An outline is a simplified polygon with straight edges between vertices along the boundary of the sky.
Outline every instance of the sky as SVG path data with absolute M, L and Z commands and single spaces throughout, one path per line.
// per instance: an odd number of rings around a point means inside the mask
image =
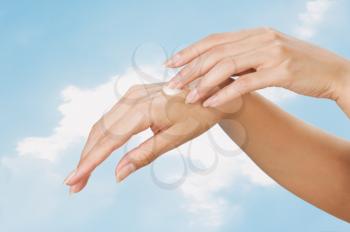
M 79 159 L 81 149 L 91 125 L 119 99 L 120 94 L 133 84 L 143 82 L 145 73 L 159 81 L 164 81 L 176 71 L 163 69 L 162 62 L 177 50 L 211 33 L 265 26 L 269 26 L 296 37 L 310 41 L 350 59 L 350 34 L 348 29 L 350 3 L 346 0 L 272 1 L 230 1 L 226 0 L 210 1 L 110 1 L 68 0 L 56 1 L 0 0 L 0 126 L 0 232 L 43 231 L 156 231 L 284 231 L 344 232 L 350 229 L 348 224 L 312 206 L 285 190 L 267 176 L 216 127 L 200 137 L 160 158 L 152 165 L 134 174 L 123 183 L 117 184 L 114 177 L 114 169 L 119 158 L 129 149 L 149 135 L 149 131 L 137 136 L 124 147 L 116 151 L 93 175 L 87 187 L 82 193 L 70 196 L 62 181 Z M 333 102 L 300 96 L 277 89 L 269 89 L 261 93 L 285 110 L 305 121 L 343 138 L 350 139 L 350 122 Z M 223 153 L 213 148 L 213 143 L 229 152 Z

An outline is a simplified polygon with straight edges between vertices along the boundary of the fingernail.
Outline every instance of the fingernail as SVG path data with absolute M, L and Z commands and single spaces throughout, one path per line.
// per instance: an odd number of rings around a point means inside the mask
M 186 99 L 185 103 L 186 101 L 186 104 L 190 104 L 195 102 L 198 98 L 199 97 L 197 89 L 193 89 L 193 91 L 192 89 L 188 95 L 187 95 Z
M 72 189 L 72 187 L 70 187 L 69 190 L 69 196 L 72 196 L 74 193 Z
M 71 186 L 69 190 L 69 194 L 70 196 L 78 192 L 78 190 L 79 190 L 77 185 L 72 185 L 74 186 Z
M 167 67 L 170 67 L 172 65 L 172 61 L 173 60 L 169 59 L 165 61 L 163 65 Z
M 72 171 L 69 175 L 64 181 L 64 184 L 66 184 L 66 186 L 75 175 L 77 171 L 76 169 Z
M 121 169 L 117 174 L 117 178 L 116 176 L 117 182 L 121 182 L 123 180 L 137 169 L 135 168 L 134 164 L 130 163 L 128 164 L 127 164 L 123 167 Z
M 218 102 L 217 96 L 212 96 L 203 103 L 203 107 L 216 107 Z
M 180 54 L 176 54 L 168 60 L 166 61 L 164 65 L 168 67 L 174 66 L 179 64 L 181 60 L 181 56 Z

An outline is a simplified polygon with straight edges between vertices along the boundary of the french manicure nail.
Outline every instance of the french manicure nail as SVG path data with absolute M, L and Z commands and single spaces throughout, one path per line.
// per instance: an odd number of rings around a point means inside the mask
M 70 173 L 68 177 L 64 180 L 64 184 L 66 184 L 67 185 L 71 179 L 75 176 L 76 172 L 77 172 L 76 169 Z
M 172 66 L 172 61 L 173 60 L 169 59 L 164 62 L 164 66 L 168 67 L 171 66 Z
M 181 61 L 181 56 L 180 54 L 176 54 L 168 60 L 166 61 L 164 65 L 168 67 L 174 66 L 179 64 Z
M 193 91 L 192 89 L 188 95 L 187 94 L 186 101 L 185 100 L 186 104 L 190 104 L 195 102 L 198 98 L 199 94 L 198 96 L 198 92 L 197 89 L 193 89 Z
M 130 163 L 128 164 L 127 164 L 123 167 L 121 169 L 117 174 L 117 178 L 116 176 L 117 182 L 120 182 L 136 170 L 135 166 L 133 165 L 135 164 Z
M 203 103 L 203 107 L 213 107 L 217 106 L 217 96 L 212 96 Z
M 78 186 L 79 187 L 78 185 L 74 185 L 70 187 L 69 191 L 69 195 L 72 195 L 78 192 L 79 190 Z

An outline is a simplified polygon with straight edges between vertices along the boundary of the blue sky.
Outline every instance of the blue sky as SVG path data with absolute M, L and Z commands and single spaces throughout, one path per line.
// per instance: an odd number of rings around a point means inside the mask
M 134 49 L 142 44 L 139 63 L 156 74 L 159 70 L 160 47 L 168 54 L 210 33 L 267 25 L 296 36 L 302 37 L 350 58 L 348 25 L 350 4 L 344 0 L 333 0 L 320 14 L 321 19 L 310 22 L 300 19 L 300 15 L 311 14 L 307 9 L 308 1 L 291 1 L 286 6 L 286 1 L 191 1 L 123 1 L 13 1 L 0 0 L 0 104 L 1 108 L 0 159 L 0 232 L 33 231 L 173 231 L 266 231 L 324 231 L 341 232 L 350 230 L 349 225 L 311 206 L 280 187 L 264 176 L 241 154 L 237 157 L 221 158 L 218 170 L 204 177 L 191 173 L 187 182 L 177 189 L 166 190 L 153 183 L 149 167 L 134 175 L 125 183 L 116 185 L 113 174 L 114 168 L 123 151 L 118 151 L 96 171 L 87 189 L 79 195 L 69 197 L 62 180 L 78 159 L 88 126 L 115 100 L 115 96 L 108 91 L 118 78 L 133 79 L 135 75 L 130 68 Z M 288 97 L 282 100 L 277 96 L 273 100 L 286 110 L 304 120 L 337 135 L 350 139 L 350 122 L 332 102 L 302 97 Z M 172 176 L 181 169 L 181 163 L 175 154 L 161 159 L 156 166 L 161 174 Z M 299 32 L 307 30 L 307 34 Z

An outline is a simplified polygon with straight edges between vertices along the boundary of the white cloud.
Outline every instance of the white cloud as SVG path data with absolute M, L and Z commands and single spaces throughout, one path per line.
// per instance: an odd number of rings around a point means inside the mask
M 72 86 L 65 88 L 62 92 L 63 103 L 58 108 L 59 112 L 61 113 L 62 117 L 58 124 L 54 129 L 52 134 L 46 137 L 31 137 L 23 139 L 18 143 L 17 150 L 20 156 L 29 156 L 54 161 L 60 153 L 69 147 L 73 143 L 87 135 L 89 127 L 100 117 L 102 112 L 113 102 L 115 98 L 113 95 L 113 80 L 91 89 L 82 89 Z
M 295 32 L 298 37 L 302 39 L 309 39 L 315 35 L 317 28 L 324 19 L 326 15 L 327 10 L 332 6 L 333 2 L 333 0 L 311 0 L 306 2 L 306 10 L 298 15 L 299 23 L 298 27 L 297 27 Z
M 204 174 L 194 172 L 190 172 L 184 184 L 179 187 L 187 200 L 187 210 L 196 215 L 193 219 L 196 223 L 208 226 L 216 227 L 223 224 L 229 211 L 235 210 L 234 214 L 239 213 L 239 204 L 232 204 L 232 202 L 220 194 L 224 191 L 231 188 L 235 188 L 241 180 L 246 181 L 247 186 L 273 186 L 275 182 L 260 170 L 220 128 L 219 126 L 215 126 L 208 132 L 213 136 L 209 137 L 206 133 L 197 138 L 191 143 L 190 159 L 189 159 L 196 167 L 209 169 L 210 171 Z M 214 163 L 216 157 L 218 162 L 214 168 L 211 167 Z M 189 145 L 182 147 L 183 152 L 187 150 Z M 219 147 L 226 151 L 222 154 L 219 149 L 214 148 Z

